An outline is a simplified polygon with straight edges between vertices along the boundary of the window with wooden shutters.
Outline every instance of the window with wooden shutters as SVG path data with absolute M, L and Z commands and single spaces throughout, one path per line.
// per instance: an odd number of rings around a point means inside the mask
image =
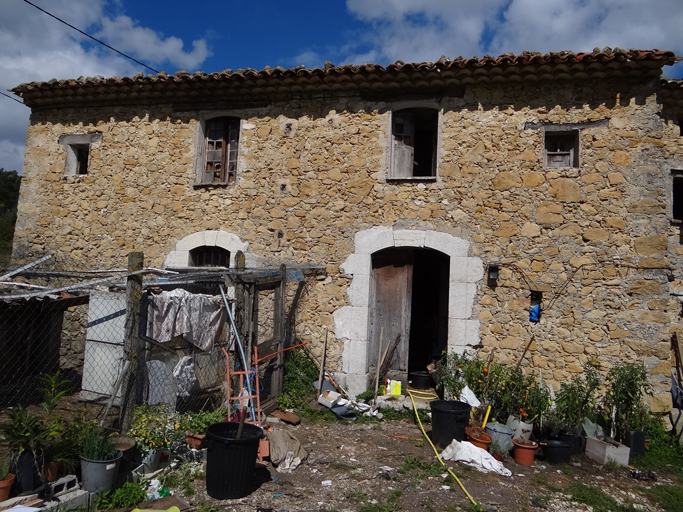
M 436 176 L 436 154 L 438 131 L 438 110 L 430 108 L 411 108 L 395 111 L 392 115 L 392 138 L 390 178 L 399 179 L 432 178 Z
M 671 170 L 672 178 L 672 219 L 675 223 L 679 224 L 683 223 L 683 170 Z
M 561 132 L 545 131 L 545 163 L 546 167 L 578 167 L 578 131 L 566 132 Z
M 222 117 L 207 121 L 205 126 L 204 171 L 203 183 L 234 183 L 236 179 L 240 123 L 238 118 Z

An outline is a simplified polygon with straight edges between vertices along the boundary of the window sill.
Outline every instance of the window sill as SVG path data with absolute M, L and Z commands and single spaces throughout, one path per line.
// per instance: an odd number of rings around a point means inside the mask
M 207 182 L 205 183 L 193 183 L 193 187 L 196 188 L 205 188 L 212 187 L 225 188 L 231 186 L 233 186 L 237 183 L 233 182 Z
M 408 182 L 412 181 L 419 182 L 434 182 L 437 180 L 437 176 L 433 176 L 399 177 L 390 176 L 386 178 L 386 182 L 393 181 L 408 181 Z

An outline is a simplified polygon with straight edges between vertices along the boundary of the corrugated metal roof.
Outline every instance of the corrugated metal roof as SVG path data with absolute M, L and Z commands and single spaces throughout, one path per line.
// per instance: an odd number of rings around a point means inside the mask
M 209 100 L 215 101 L 218 96 L 231 100 L 252 101 L 324 93 L 382 94 L 390 91 L 414 92 L 439 90 L 444 91 L 472 84 L 550 80 L 576 80 L 614 78 L 638 80 L 644 77 L 659 77 L 663 66 L 682 60 L 671 51 L 598 48 L 589 53 L 557 52 L 545 54 L 527 52 L 517 55 L 510 53 L 496 57 L 492 56 L 450 59 L 444 56 L 436 62 L 406 63 L 398 61 L 385 67 L 378 64 L 349 65 L 337 66 L 327 62 L 323 68 L 308 69 L 303 66 L 290 69 L 267 67 L 260 71 L 252 69 L 225 70 L 213 73 L 179 71 L 171 76 L 163 72 L 156 75 L 139 74 L 132 77 L 91 77 L 22 84 L 11 90 L 34 109 L 74 105 L 175 103 L 180 102 L 191 104 Z

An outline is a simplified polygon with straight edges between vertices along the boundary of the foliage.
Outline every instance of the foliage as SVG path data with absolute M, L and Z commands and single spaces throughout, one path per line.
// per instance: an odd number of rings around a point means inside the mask
M 568 486 L 564 491 L 572 496 L 572 500 L 581 503 L 591 506 L 594 512 L 635 512 L 636 508 L 619 504 L 616 500 L 596 487 L 588 486 L 584 484 L 576 482 Z
M 492 441 L 492 442 L 489 447 L 489 453 L 494 454 L 496 454 L 502 457 L 506 457 L 508 455 L 508 451 L 503 449 L 496 441 Z
M 78 414 L 69 422 L 64 427 L 62 435 L 62 439 L 74 446 L 78 453 L 82 452 L 83 442 L 86 437 L 98 432 L 98 426 L 95 420 L 86 419 L 86 409 L 82 407 Z
M 283 377 L 283 391 L 276 400 L 278 406 L 281 410 L 290 409 L 300 409 L 310 400 L 315 396 L 315 390 L 313 383 L 319 379 L 319 370 L 315 362 L 311 359 L 303 348 L 299 347 L 288 351 L 284 354 Z
M 68 473 L 70 473 L 74 471 L 79 460 L 80 447 L 62 437 L 62 439 L 51 439 L 45 444 L 44 451 L 44 462 L 60 462 L 62 469 Z
M 0 458 L 0 481 L 6 480 L 8 476 L 10 467 L 10 462 L 8 459 L 4 458 Z
M 129 482 L 126 482 L 119 488 L 114 491 L 99 493 L 95 498 L 95 504 L 98 510 L 106 511 L 119 508 L 130 507 L 139 504 L 147 498 L 146 490 L 140 485 Z
M 652 496 L 656 502 L 658 506 L 667 512 L 680 512 L 683 508 L 683 486 L 661 485 L 653 485 L 646 492 Z
M 437 462 L 432 463 L 428 463 L 411 456 L 407 456 L 403 458 L 403 464 L 401 468 L 399 468 L 398 473 L 419 479 L 423 479 L 427 477 L 432 477 L 439 476 L 444 470 L 442 465 Z
M 195 413 L 187 413 L 182 417 L 181 426 L 183 430 L 198 434 L 203 434 L 208 426 L 216 423 L 223 422 L 227 413 L 227 408 L 222 407 L 213 411 L 202 411 Z
M 10 420 L 0 426 L 0 431 L 5 441 L 18 451 L 30 450 L 35 453 L 42 449 L 46 442 L 52 437 L 56 436 L 60 429 L 58 423 L 46 424 L 44 419 L 30 412 L 20 405 L 6 409 L 6 414 Z
M 182 418 L 178 413 L 169 411 L 167 404 L 161 403 L 156 405 L 145 405 L 136 407 L 133 411 L 132 424 L 127 434 L 136 440 L 137 445 L 144 453 L 148 452 L 150 448 L 168 448 L 172 442 L 181 438 L 185 433 L 180 429 Z
M 582 423 L 584 418 L 588 416 L 595 408 L 596 395 L 601 385 L 601 379 L 598 362 L 588 361 L 584 366 L 584 371 L 583 375 L 568 382 L 562 382 L 555 400 L 556 408 L 551 415 L 556 425 L 570 432 L 574 432 Z
M 436 389 L 443 389 L 445 393 L 456 399 L 460 396 L 466 385 L 464 376 L 465 372 L 464 368 L 473 360 L 474 356 L 471 352 L 466 352 L 462 354 L 458 354 L 454 352 L 448 353 L 444 351 L 442 358 L 436 362 L 435 369 L 432 375 L 436 385 Z
M 108 461 L 116 458 L 117 452 L 115 446 L 107 437 L 96 431 L 88 431 L 84 436 L 82 440 L 81 455 L 83 458 L 94 461 Z
M 627 430 L 636 429 L 643 426 L 644 418 L 644 412 L 643 398 L 645 394 L 651 392 L 647 377 L 647 371 L 643 364 L 625 363 L 610 368 L 607 376 L 608 390 L 605 396 L 604 404 L 606 415 L 606 419 L 616 434 L 617 439 L 622 440 Z
M 640 457 L 634 460 L 632 464 L 640 470 L 654 470 L 658 472 L 666 472 L 680 475 L 683 474 L 683 447 L 681 447 L 674 432 L 669 432 L 665 430 L 662 415 L 651 414 L 649 418 L 649 423 L 646 429 L 647 435 L 650 441 L 645 453 Z
M 43 395 L 43 401 L 42 405 L 48 415 L 52 414 L 58 403 L 60 398 L 66 394 L 71 392 L 71 389 L 68 385 L 70 380 L 64 379 L 60 379 L 60 371 L 58 370 L 54 375 L 46 374 L 41 376 L 40 380 L 46 385 L 40 389 Z
M 21 178 L 16 171 L 6 171 L 0 167 L 0 267 L 6 266 L 9 262 L 9 254 L 11 251 L 15 224 L 17 216 L 17 208 Z
M 162 487 L 170 489 L 178 489 L 182 491 L 185 496 L 192 496 L 195 492 L 192 483 L 194 480 L 203 479 L 205 475 L 202 469 L 201 463 L 195 462 L 184 462 L 178 469 L 169 471 L 163 474 L 158 477 Z

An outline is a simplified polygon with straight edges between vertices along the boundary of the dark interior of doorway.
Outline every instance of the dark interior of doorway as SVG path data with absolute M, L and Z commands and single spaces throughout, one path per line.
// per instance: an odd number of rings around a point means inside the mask
M 440 358 L 447 345 L 448 319 L 448 298 L 450 257 L 440 252 L 429 249 L 415 249 L 413 259 L 412 302 L 408 368 L 408 372 L 424 371 L 430 362 Z

